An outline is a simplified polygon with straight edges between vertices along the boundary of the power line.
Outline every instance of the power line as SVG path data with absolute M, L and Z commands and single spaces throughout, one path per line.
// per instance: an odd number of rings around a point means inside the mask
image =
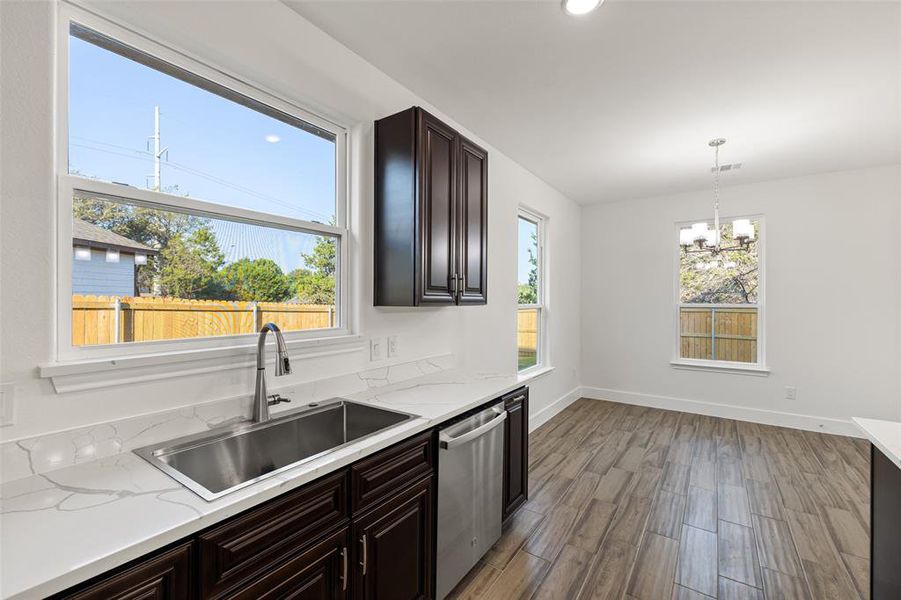
M 296 212 L 304 213 L 311 216 L 324 219 L 323 224 L 330 219 L 329 215 L 300 207 L 279 199 L 228 181 L 200 170 L 180 163 L 166 160 L 166 165 L 178 170 L 194 175 L 226 187 L 260 199 L 268 201 Z M 123 150 L 130 153 L 120 152 L 103 148 L 99 148 L 84 144 L 72 143 L 73 146 L 129 158 L 142 159 L 149 161 L 153 160 L 153 153 L 79 136 L 70 136 L 73 138 L 80 139 L 93 144 L 97 144 Z

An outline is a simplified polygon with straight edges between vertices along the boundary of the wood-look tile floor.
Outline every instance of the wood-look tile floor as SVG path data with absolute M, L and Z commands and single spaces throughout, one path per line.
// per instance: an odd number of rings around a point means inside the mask
M 530 438 L 530 499 L 505 525 L 501 539 L 455 589 L 451 598 L 522 599 L 619 599 L 662 600 L 749 599 L 867 600 L 868 596 L 869 550 L 869 447 L 862 440 L 582 398 L 533 433 Z

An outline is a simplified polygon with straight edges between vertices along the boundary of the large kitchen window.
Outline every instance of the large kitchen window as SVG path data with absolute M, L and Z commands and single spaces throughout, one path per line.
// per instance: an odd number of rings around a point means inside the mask
M 727 250 L 718 253 L 712 252 L 703 241 L 679 240 L 676 250 L 678 257 L 676 364 L 761 369 L 764 363 L 763 324 L 764 265 L 763 260 L 763 219 L 758 217 L 736 221 L 742 228 L 751 231 L 742 233 L 744 244 L 733 234 L 733 221 L 727 221 L 722 227 L 720 247 Z M 680 224 L 676 230 L 688 231 L 689 224 Z M 695 228 L 704 229 L 704 223 L 694 223 Z
M 544 236 L 545 220 L 537 214 L 521 209 L 518 218 L 518 271 L 517 288 L 518 300 L 517 323 L 518 369 L 520 371 L 538 367 L 544 363 L 544 322 L 546 315 L 544 300 Z
M 76 20 L 68 21 L 60 85 L 62 102 L 59 195 L 60 355 L 74 355 L 83 347 L 114 346 L 118 351 L 179 340 L 210 346 L 227 337 L 253 334 L 270 321 L 297 338 L 347 332 L 346 291 L 345 131 L 339 126 L 128 32 L 102 27 L 103 33 Z

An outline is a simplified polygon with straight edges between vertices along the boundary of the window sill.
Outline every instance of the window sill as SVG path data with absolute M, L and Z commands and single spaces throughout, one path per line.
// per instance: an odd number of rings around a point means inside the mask
M 50 378 L 57 393 L 73 392 L 190 375 L 200 374 L 253 366 L 255 362 L 257 343 L 253 342 L 215 348 L 207 348 L 79 360 L 50 362 L 39 365 L 38 369 L 40 378 Z M 288 340 L 287 345 L 293 361 L 319 357 L 359 352 L 365 348 L 365 340 L 362 335 L 351 334 L 341 336 Z
M 769 367 L 758 365 L 744 365 L 740 363 L 709 361 L 683 360 L 674 360 L 670 363 L 673 368 L 677 369 L 701 371 L 767 377 L 770 373 Z
M 540 366 L 535 366 L 517 373 L 517 377 L 518 383 L 524 383 L 547 375 L 554 371 L 554 366 Z

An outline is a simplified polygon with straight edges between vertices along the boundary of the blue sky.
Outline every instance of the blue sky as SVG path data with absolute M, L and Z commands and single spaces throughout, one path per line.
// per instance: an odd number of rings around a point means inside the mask
M 173 193 L 233 206 L 325 223 L 333 217 L 335 210 L 335 147 L 334 143 L 232 102 L 82 40 L 70 36 L 69 125 L 69 172 L 144 188 L 150 187 L 154 161 L 147 147 L 154 128 L 154 106 L 160 106 L 162 147 L 168 148 L 168 158 L 161 163 L 161 185 L 164 190 L 177 186 Z M 217 221 L 213 228 L 229 262 L 242 257 L 275 259 L 286 272 L 302 265 L 301 252 L 308 252 L 316 240 L 312 235 Z

